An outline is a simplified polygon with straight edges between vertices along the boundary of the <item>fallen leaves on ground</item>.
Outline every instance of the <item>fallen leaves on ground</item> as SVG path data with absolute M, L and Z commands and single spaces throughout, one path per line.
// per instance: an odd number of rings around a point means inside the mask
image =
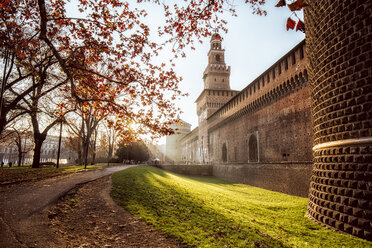
M 49 217 L 52 230 L 56 233 L 58 237 L 66 243 L 68 247 L 163 247 L 180 247 L 177 242 L 162 235 L 153 230 L 153 228 L 147 225 L 140 219 L 132 215 L 111 201 L 108 194 L 105 189 L 110 188 L 110 179 L 106 177 L 87 184 L 60 200 L 57 205 L 50 210 Z

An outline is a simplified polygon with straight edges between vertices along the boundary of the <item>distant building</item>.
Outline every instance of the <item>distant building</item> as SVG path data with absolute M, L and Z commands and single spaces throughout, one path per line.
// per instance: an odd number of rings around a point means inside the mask
M 7 144 L 1 143 L 0 146 L 0 161 L 4 162 L 4 164 L 8 164 L 9 162 L 16 163 L 17 163 L 18 159 L 18 149 L 15 144 Z M 25 160 L 26 162 L 26 159 Z
M 57 158 L 58 146 L 59 137 L 57 136 L 47 136 L 47 137 L 44 142 L 41 149 L 41 157 L 40 161 L 43 162 L 57 162 Z M 69 147 L 68 143 L 68 138 L 64 137 L 62 137 L 61 145 L 60 162 L 61 163 L 75 163 L 75 162 L 78 157 L 78 155 L 76 151 L 74 151 Z
M 190 133 L 191 128 L 191 124 L 188 123 L 184 121 L 180 120 L 180 122 L 174 124 L 170 127 L 175 131 L 175 134 L 166 137 L 166 157 L 164 160 L 167 162 L 176 162 L 176 163 L 182 160 L 184 160 L 187 158 L 182 158 L 181 152 L 180 154 L 179 151 L 181 149 L 180 145 L 181 145 L 180 141 L 183 137 L 189 133 Z
M 0 162 L 3 161 L 6 165 L 10 162 L 17 165 L 19 158 L 19 146 L 17 146 L 15 134 L 10 134 L 5 138 L 0 141 Z M 55 162 L 56 164 L 57 158 L 59 136 L 47 136 L 42 146 L 41 151 L 40 158 L 40 162 Z M 31 164 L 33 159 L 34 148 L 33 137 L 32 133 L 30 132 L 22 135 L 21 138 L 22 146 L 21 144 L 22 156 L 22 164 Z M 70 148 L 68 144 L 68 138 L 62 137 L 60 159 L 60 163 L 74 163 L 78 157 L 77 152 Z M 10 132 L 8 129 L 4 132 Z
M 32 160 L 32 155 L 31 151 L 34 145 L 32 138 L 32 132 L 29 131 L 25 132 L 20 132 L 13 130 L 7 129 L 2 133 L 2 137 L 0 140 L 0 161 L 4 162 L 4 164 L 8 164 L 10 162 L 13 164 L 18 164 L 19 156 L 19 152 L 21 149 L 21 157 L 22 163 L 30 163 Z

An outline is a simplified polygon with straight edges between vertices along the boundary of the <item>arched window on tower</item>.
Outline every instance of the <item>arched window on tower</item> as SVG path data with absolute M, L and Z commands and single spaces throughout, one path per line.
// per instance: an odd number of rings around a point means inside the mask
M 227 162 L 227 148 L 226 143 L 223 143 L 222 148 L 222 160 L 223 162 Z
M 258 144 L 256 135 L 252 134 L 249 139 L 249 162 L 258 162 Z
M 216 55 L 216 61 L 218 61 L 219 63 L 220 59 L 220 55 Z

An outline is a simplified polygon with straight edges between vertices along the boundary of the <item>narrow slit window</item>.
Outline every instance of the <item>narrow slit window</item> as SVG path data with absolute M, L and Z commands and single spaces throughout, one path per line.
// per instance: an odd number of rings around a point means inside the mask
M 288 61 L 286 57 L 284 62 L 285 64 L 285 70 L 288 70 Z

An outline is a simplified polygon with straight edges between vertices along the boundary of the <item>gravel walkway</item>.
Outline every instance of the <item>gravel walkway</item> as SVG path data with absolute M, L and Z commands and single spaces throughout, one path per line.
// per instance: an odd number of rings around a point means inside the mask
M 36 247 L 44 248 L 61 247 L 177 247 L 176 243 L 157 234 L 149 227 L 116 205 L 109 196 L 111 186 L 109 176 L 115 172 L 132 166 L 116 166 L 100 170 L 84 172 L 48 179 L 36 182 L 30 182 L 12 186 L 0 187 L 0 247 L 9 248 Z
M 172 247 L 180 247 L 177 242 L 162 235 L 157 232 L 151 227 L 138 218 L 132 215 L 114 203 L 109 194 L 111 187 L 111 181 L 109 176 L 84 185 L 80 188 L 72 192 L 59 201 L 57 205 L 50 210 L 49 215 L 52 230 L 56 233 L 59 239 L 64 241 L 67 245 L 66 247 L 157 247 L 161 248 Z

